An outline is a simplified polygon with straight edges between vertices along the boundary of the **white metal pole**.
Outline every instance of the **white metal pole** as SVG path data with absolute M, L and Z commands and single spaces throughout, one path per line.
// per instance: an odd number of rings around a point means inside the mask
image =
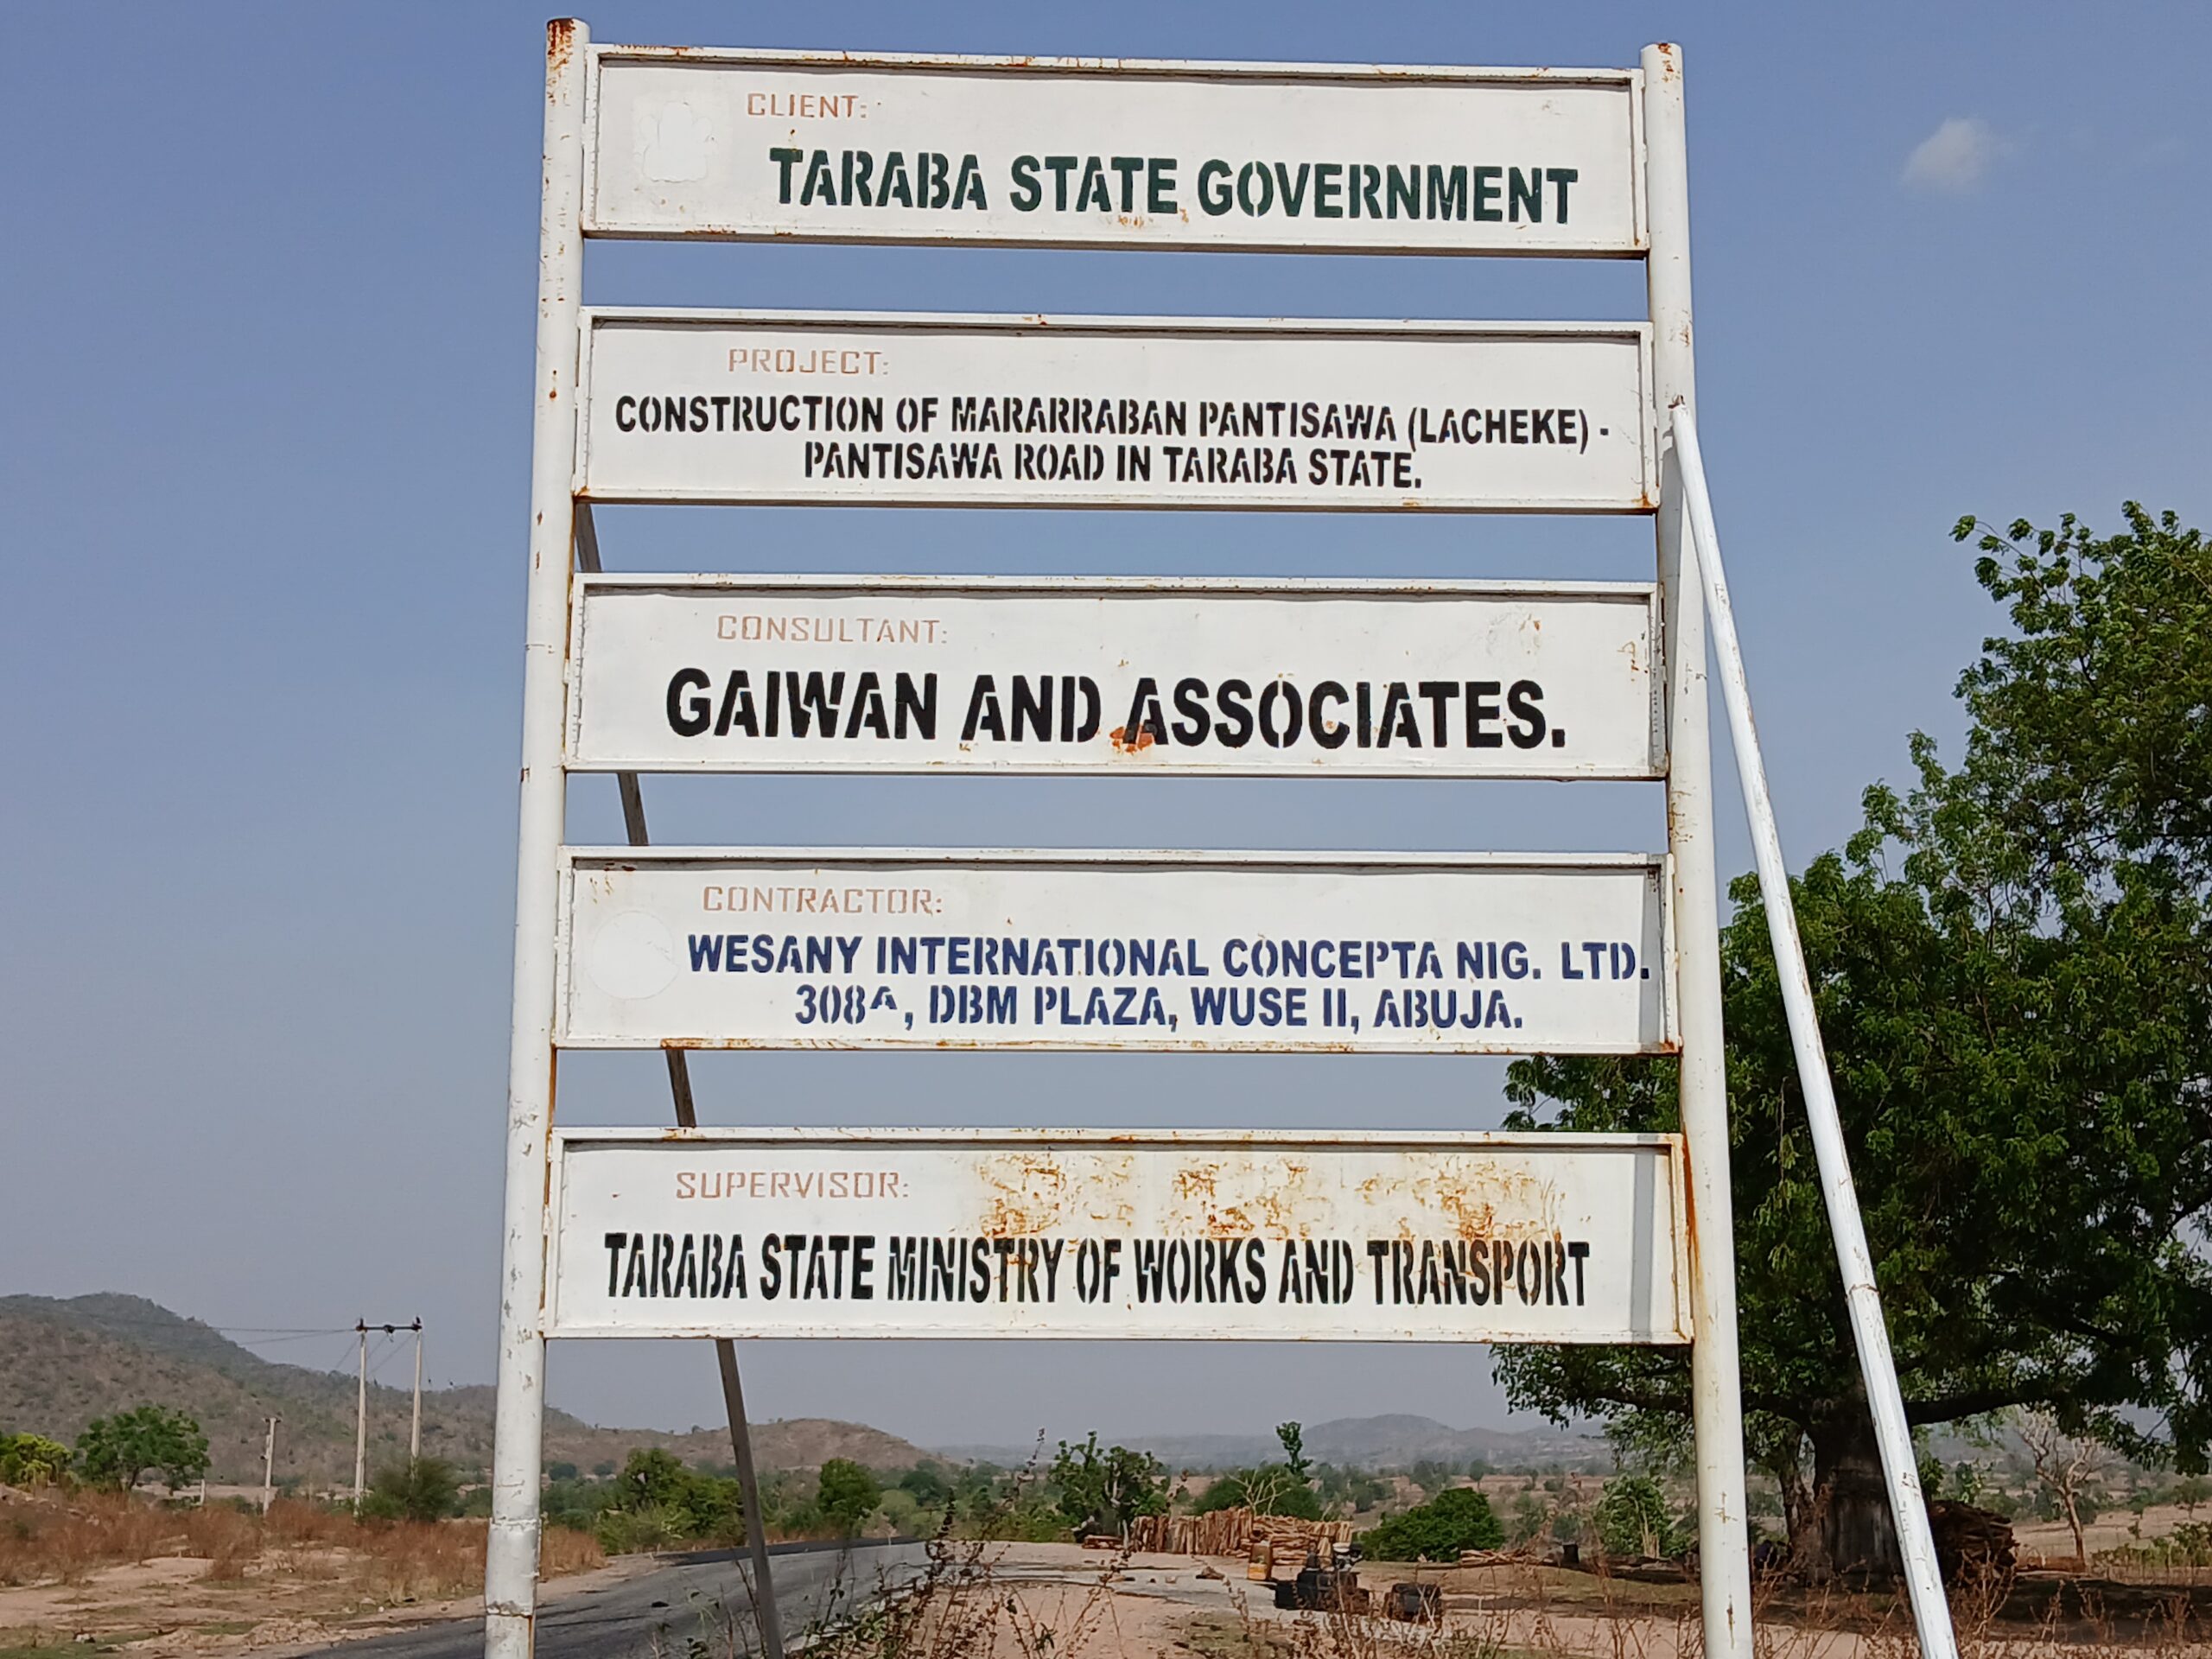
M 537 1600 L 545 1351 L 542 1321 L 545 1239 L 546 1139 L 553 1110 L 556 1058 L 553 1046 L 554 963 L 558 853 L 564 832 L 565 786 L 562 760 L 563 671 L 572 554 L 577 362 L 583 256 L 581 225 L 585 161 L 582 122 L 588 29 L 579 20 L 556 18 L 548 25 L 524 676 L 501 1296 L 493 1480 L 485 1592 L 486 1659 L 531 1659 Z
M 410 1418 L 410 1468 L 420 1460 L 423 1374 L 423 1326 L 418 1316 L 413 1325 L 416 1338 L 412 1406 Z
M 1955 1659 L 1955 1642 L 1918 1478 L 1910 1428 L 1878 1297 L 1874 1267 L 1854 1188 L 1762 758 L 1693 412 L 1678 407 L 1672 418 L 1702 588 L 1707 607 L 1761 890 L 1826 1205 L 1839 1257 L 1851 1323 L 1887 1481 L 1894 1522 L 1922 1651 L 1927 1659 Z
M 765 1534 L 765 1521 L 734 1339 L 721 1338 L 715 1342 L 753 1572 L 753 1594 L 764 1659 L 785 1659 L 785 1649 Z M 671 1090 L 674 1116 L 679 1128 L 696 1128 L 696 1103 L 684 1050 L 671 1047 L 664 1051 Z M 617 772 L 618 791 L 629 843 L 640 848 L 650 844 L 639 773 Z M 575 547 L 577 567 L 587 574 L 599 574 L 603 568 L 592 508 L 587 501 L 575 505 Z
M 1751 1589 L 1721 985 L 1703 607 L 1698 588 L 1685 569 L 1686 531 L 1679 478 L 1662 422 L 1662 493 L 1656 524 L 1666 639 L 1669 748 L 1668 817 L 1681 1030 L 1680 1109 L 1691 1198 L 1692 1385 L 1704 1643 L 1706 1659 L 1751 1659 Z M 1694 397 L 1687 149 L 1680 48 L 1662 43 L 1642 53 L 1649 244 L 1647 275 L 1656 407 L 1691 404 Z
M 268 1418 L 264 1445 L 264 1483 L 261 1509 L 264 1516 L 268 1514 L 273 1503 L 273 1468 L 276 1438 L 279 1417 L 273 1415 Z
M 365 1417 L 367 1376 L 367 1328 L 365 1322 L 357 1321 L 359 1351 L 357 1400 L 357 1433 L 353 1487 L 353 1503 L 357 1515 L 364 1497 L 365 1468 Z

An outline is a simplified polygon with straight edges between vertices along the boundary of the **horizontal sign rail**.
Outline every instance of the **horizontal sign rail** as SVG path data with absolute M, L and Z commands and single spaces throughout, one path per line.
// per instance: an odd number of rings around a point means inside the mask
M 592 236 L 1397 253 L 1637 256 L 1648 245 L 1641 190 L 1640 72 L 929 57 L 601 47 L 592 50 L 586 229 Z
M 1646 325 L 1341 321 L 603 310 L 587 313 L 576 489 L 594 500 L 774 505 L 1299 509 L 1349 511 L 1643 512 L 1656 497 Z
M 1662 858 L 1644 855 L 1562 855 L 569 849 L 564 855 L 556 1041 L 569 1047 L 1013 1049 L 1483 1053 L 1667 1052 L 1672 1043 Z
M 649 1134 L 584 1129 L 553 1135 L 556 1237 L 546 1329 L 552 1337 L 915 1337 L 1681 1343 L 1689 1340 L 1680 1147 L 1675 1136 L 1312 1135 L 1265 1133 L 734 1129 Z
M 579 580 L 571 646 L 569 765 L 578 770 L 650 772 L 802 771 L 1397 777 L 1654 778 L 1664 772 L 1654 666 L 1654 591 L 1649 585 L 1266 582 L 1204 580 L 588 575 Z

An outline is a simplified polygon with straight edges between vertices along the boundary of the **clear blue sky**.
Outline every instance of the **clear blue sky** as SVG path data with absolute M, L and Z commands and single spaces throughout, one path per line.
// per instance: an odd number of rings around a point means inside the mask
M 320 1326 L 423 1315 L 435 1377 L 489 1379 L 498 1238 L 543 13 L 527 5 L 17 4 L 0 64 L 9 222 L 0 266 L 5 760 L 0 1027 L 0 1291 L 133 1290 L 225 1326 Z M 1800 861 L 1850 832 L 1866 783 L 1901 776 L 1910 728 L 1956 736 L 1951 682 L 1995 620 L 1944 533 L 1957 514 L 2116 517 L 2126 497 L 2206 520 L 2212 327 L 2202 86 L 2212 12 L 2186 5 L 1629 5 L 815 3 L 799 8 L 605 3 L 589 15 L 598 39 L 858 48 L 1524 64 L 1630 64 L 1648 39 L 1681 39 L 1688 71 L 1702 420 L 1788 844 Z M 1651 787 L 845 779 L 647 785 L 657 839 L 710 842 L 1581 848 L 1654 845 L 1661 811 Z M 905 308 L 1593 318 L 1637 311 L 1635 266 L 1135 254 L 599 245 L 587 289 L 595 302 Z M 606 514 L 608 563 L 625 569 L 1626 576 L 1650 569 L 1642 523 L 676 510 Z M 817 1345 L 748 1351 L 760 1415 L 852 1415 L 923 1440 L 1022 1440 L 1033 1432 L 1243 1429 L 1376 1409 L 1499 1421 L 1481 1351 Z M 703 1110 L 715 1122 L 1489 1126 L 1498 1116 L 1497 1065 L 1442 1060 L 734 1056 L 700 1065 Z M 713 1421 L 712 1361 L 695 1346 L 557 1349 L 552 1398 L 606 1421 Z M 667 1108 L 650 1055 L 573 1060 L 561 1101 L 569 1122 L 658 1122 Z M 610 783 L 575 785 L 574 838 L 619 839 Z M 327 1364 L 334 1338 L 267 1351 Z

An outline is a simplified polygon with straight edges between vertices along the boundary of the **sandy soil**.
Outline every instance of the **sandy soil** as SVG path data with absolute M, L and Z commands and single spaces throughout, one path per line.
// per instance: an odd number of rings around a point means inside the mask
M 95 1570 L 79 1583 L 0 1587 L 0 1649 L 68 1645 L 88 1656 L 118 1649 L 157 1659 L 174 1656 L 300 1652 L 339 1640 L 441 1619 L 481 1617 L 480 1597 L 385 1605 L 367 1599 L 336 1561 L 293 1551 L 286 1560 L 258 1562 L 243 1581 L 211 1581 L 206 1559 L 178 1556 Z M 652 1557 L 626 1557 L 595 1571 L 550 1580 L 544 1592 L 551 1599 L 652 1570 Z

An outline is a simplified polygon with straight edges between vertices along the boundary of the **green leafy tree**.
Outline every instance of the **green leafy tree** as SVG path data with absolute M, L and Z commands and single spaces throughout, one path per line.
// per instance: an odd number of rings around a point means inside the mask
M 1978 1420 L 2025 1406 L 2137 1455 L 2202 1469 L 2212 1429 L 2212 1276 L 2201 1246 L 2212 1202 L 2212 552 L 2198 533 L 2129 506 L 2126 533 L 2100 539 L 2075 522 L 1980 537 L 1977 577 L 2012 620 L 1960 680 L 1971 729 L 1955 771 L 1916 736 L 1916 785 L 1906 795 L 1870 789 L 1864 830 L 1792 883 L 1822 1029 L 1910 1418 L 1916 1425 Z M 1794 1556 L 1809 1575 L 1896 1560 L 1879 1464 L 1835 1268 L 1758 889 L 1739 880 L 1722 946 L 1747 1440 L 1782 1484 Z M 1652 1443 L 1686 1434 L 1690 1395 L 1685 1350 L 1517 1347 L 1501 1351 L 1498 1373 L 1516 1405 L 1625 1421 Z M 1575 1058 L 1523 1060 L 1510 1074 L 1517 1126 L 1594 1130 L 1676 1127 L 1673 1063 Z
M 84 1478 L 90 1484 L 129 1492 L 149 1472 L 159 1472 L 172 1491 L 200 1480 L 209 1465 L 208 1441 L 196 1421 L 181 1411 L 149 1404 L 92 1421 L 76 1442 L 75 1457 Z
M 1137 1516 L 1165 1512 L 1168 1504 L 1164 1467 L 1151 1454 L 1117 1446 L 1100 1449 L 1095 1431 L 1079 1446 L 1061 1441 L 1048 1478 L 1058 1492 L 1058 1507 L 1078 1537 L 1090 1534 L 1122 1534 Z
M 0 1436 L 0 1483 L 22 1487 L 59 1484 L 67 1477 L 72 1454 L 69 1446 L 34 1433 L 26 1433 Z
M 456 1469 L 448 1462 L 432 1456 L 385 1467 L 377 1472 L 363 1498 L 360 1511 L 363 1518 L 435 1522 L 456 1512 L 460 1483 Z
M 1592 1515 L 1600 1544 L 1610 1557 L 1655 1557 L 1669 1554 L 1672 1529 L 1663 1494 L 1655 1479 L 1643 1474 L 1626 1474 L 1607 1482 Z
M 743 1512 L 740 1489 L 735 1480 L 717 1478 L 687 1467 L 670 1452 L 659 1448 L 636 1448 L 611 1484 L 612 1497 L 604 1503 L 599 1529 L 603 1544 L 611 1550 L 660 1548 L 664 1542 L 706 1539 L 734 1543 L 742 1537 Z
M 901 1474 L 897 1485 L 912 1497 L 921 1510 L 942 1510 L 951 1499 L 954 1489 L 940 1470 L 930 1465 L 918 1465 Z
M 1292 1478 L 1301 1482 L 1308 1480 L 1310 1474 L 1310 1465 L 1304 1453 L 1303 1447 L 1302 1424 L 1295 1421 L 1276 1425 L 1275 1433 L 1284 1452 L 1284 1462 Z
M 661 1448 L 633 1448 L 614 1481 L 619 1507 L 633 1512 L 653 1508 L 682 1508 L 698 1477 L 671 1453 Z
M 1505 1532 L 1485 1496 L 1474 1488 L 1454 1488 L 1386 1521 L 1360 1536 L 1363 1554 L 1376 1560 L 1452 1562 L 1463 1550 L 1493 1549 L 1504 1543 Z
M 849 1536 L 857 1533 L 882 1499 L 882 1488 L 873 1474 L 858 1463 L 844 1459 L 830 1459 L 824 1463 L 819 1474 L 816 1504 L 823 1517 L 840 1535 Z

